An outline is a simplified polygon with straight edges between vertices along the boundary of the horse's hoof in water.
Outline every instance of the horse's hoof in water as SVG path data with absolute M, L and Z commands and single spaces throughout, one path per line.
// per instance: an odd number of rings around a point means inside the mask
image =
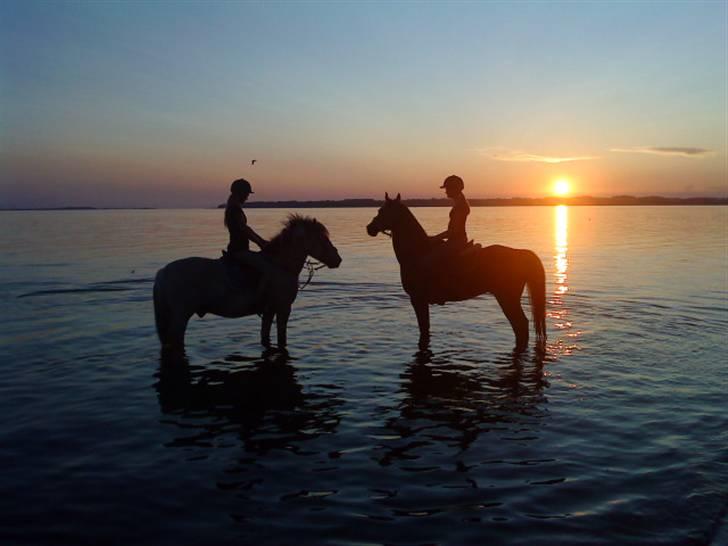
M 412 356 L 415 358 L 415 362 L 419 364 L 427 364 L 431 363 L 432 358 L 434 354 L 431 350 L 427 349 L 423 349 L 425 350 L 420 350 Z
M 165 361 L 169 363 L 173 362 L 182 361 L 186 359 L 186 354 L 183 346 L 176 345 L 172 344 L 164 344 L 161 348 L 161 358 Z
M 277 356 L 278 354 L 277 350 L 274 348 L 269 346 L 264 349 L 261 356 L 264 359 L 269 359 L 269 358 Z
M 288 351 L 286 347 L 278 347 L 274 346 L 270 345 L 264 347 L 263 354 L 268 356 L 275 355 L 283 355 L 287 356 L 289 355 Z
M 283 349 L 272 347 L 263 351 L 262 358 L 271 364 L 279 364 L 288 362 L 290 358 L 288 351 L 284 347 Z

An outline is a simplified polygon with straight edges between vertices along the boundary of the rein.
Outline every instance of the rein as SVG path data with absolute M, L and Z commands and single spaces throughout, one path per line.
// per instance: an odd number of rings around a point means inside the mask
M 305 289 L 309 284 L 313 278 L 316 271 L 327 266 L 322 263 L 310 259 L 306 259 L 304 266 L 307 270 L 308 274 L 307 278 L 305 282 L 299 282 L 299 290 Z

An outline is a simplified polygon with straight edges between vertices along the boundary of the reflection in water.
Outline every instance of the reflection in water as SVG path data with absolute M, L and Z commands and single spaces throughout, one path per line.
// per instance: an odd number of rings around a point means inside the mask
M 336 431 L 340 420 L 337 408 L 342 402 L 331 393 L 319 394 L 306 393 L 296 379 L 295 369 L 283 358 L 270 359 L 265 354 L 259 359 L 249 359 L 233 356 L 227 357 L 224 362 L 213 362 L 206 366 L 190 366 L 186 360 L 161 360 L 156 387 L 161 411 L 167 415 L 165 423 L 177 425 L 181 435 L 167 446 L 194 446 L 208 448 L 236 436 L 243 440 L 246 451 L 262 454 L 272 449 L 287 448 L 295 452 L 297 443 Z
M 560 205 L 554 208 L 554 288 L 552 297 L 549 301 L 547 316 L 553 319 L 552 325 L 558 330 L 565 331 L 566 337 L 573 340 L 581 334 L 577 331 L 572 331 L 572 323 L 569 316 L 570 312 L 566 302 L 566 296 L 569 291 L 568 274 L 569 265 L 568 250 L 568 219 L 569 211 L 567 205 Z M 570 355 L 577 347 L 572 343 L 568 343 L 563 339 L 557 339 L 554 343 L 550 344 L 550 348 L 557 353 L 563 355 Z
M 510 353 L 497 357 L 491 362 L 483 362 L 464 354 L 453 353 L 434 356 L 429 351 L 419 353 L 400 377 L 402 381 L 401 391 L 404 396 L 399 406 L 399 415 L 388 420 L 386 427 L 395 433 L 390 443 L 379 446 L 385 451 L 379 458 L 380 464 L 387 465 L 396 460 L 418 459 L 423 455 L 414 453 L 429 448 L 438 450 L 445 446 L 458 449 L 459 454 L 467 451 L 483 432 L 506 436 L 510 439 L 530 440 L 535 438 L 534 431 L 546 415 L 544 389 L 549 386 L 543 370 L 544 356 L 540 351 L 530 358 L 525 353 L 517 354 Z
M 568 259 L 567 255 L 568 245 L 568 207 L 564 205 L 556 206 L 555 213 L 555 270 L 556 294 L 562 296 L 568 292 L 568 278 L 567 274 L 568 268 Z

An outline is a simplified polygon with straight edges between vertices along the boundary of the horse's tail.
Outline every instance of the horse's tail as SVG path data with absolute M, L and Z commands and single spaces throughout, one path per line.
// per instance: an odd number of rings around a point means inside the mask
M 534 326 L 538 342 L 544 343 L 546 339 L 546 297 L 545 274 L 544 268 L 542 263 L 538 256 L 534 253 L 529 251 L 531 257 L 526 282 L 529 292 L 533 318 Z
M 167 333 L 169 329 L 169 324 L 170 320 L 168 307 L 162 296 L 162 286 L 164 267 L 157 272 L 153 288 L 153 297 L 155 324 L 158 336 L 161 344 L 165 345 L 167 341 Z

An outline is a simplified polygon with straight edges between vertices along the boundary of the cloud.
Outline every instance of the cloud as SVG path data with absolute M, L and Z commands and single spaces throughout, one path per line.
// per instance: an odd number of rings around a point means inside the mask
M 482 155 L 486 155 L 492 159 L 500 161 L 525 162 L 539 162 L 543 163 L 556 164 L 565 162 L 580 161 L 598 159 L 598 156 L 549 156 L 524 152 L 522 151 L 505 148 L 487 148 L 478 150 Z
M 659 147 L 648 146 L 644 147 L 618 148 L 609 149 L 611 152 L 632 153 L 640 153 L 671 156 L 677 156 L 697 158 L 701 158 L 708 155 L 712 155 L 712 151 L 707 149 L 694 147 Z

